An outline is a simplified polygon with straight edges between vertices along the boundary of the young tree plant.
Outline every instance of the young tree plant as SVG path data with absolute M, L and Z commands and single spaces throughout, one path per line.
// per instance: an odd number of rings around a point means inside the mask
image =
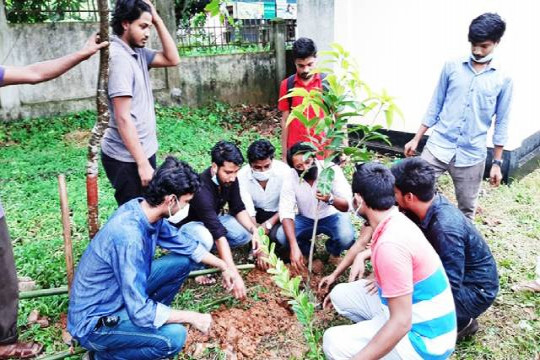
M 384 89 L 379 93 L 373 92 L 369 86 L 360 78 L 358 68 L 348 51 L 338 44 L 332 44 L 332 50 L 322 53 L 329 57 L 312 73 L 327 73 L 321 89 L 313 89 L 309 91 L 303 88 L 294 88 L 282 98 L 302 97 L 302 103 L 292 109 L 287 122 L 287 127 L 294 118 L 298 119 L 308 130 L 310 142 L 315 146 L 316 150 L 307 156 L 316 155 L 325 159 L 321 163 L 322 169 L 317 178 L 317 190 L 324 195 L 330 194 L 335 173 L 333 160 L 344 155 L 349 157 L 354 162 L 366 162 L 372 157 L 366 146 L 368 142 L 377 140 L 389 143 L 388 137 L 378 131 L 384 127 L 376 123 L 377 119 L 384 113 L 387 127 L 390 127 L 396 114 L 403 118 L 401 111 L 394 102 L 394 98 L 389 96 Z M 319 212 L 318 206 L 315 215 L 308 266 L 308 285 L 312 269 L 314 247 L 316 238 Z M 359 134 L 359 138 L 354 146 L 350 145 L 348 140 L 350 132 Z M 317 116 L 309 119 L 307 115 L 310 107 Z M 354 123 L 349 120 L 355 119 Z
M 314 320 L 315 306 L 310 300 L 309 289 L 305 290 L 301 290 L 300 286 L 301 280 L 301 276 L 291 278 L 289 270 L 284 263 L 275 253 L 275 244 L 270 242 L 269 236 L 265 235 L 264 229 L 260 228 L 259 233 L 262 245 L 261 250 L 265 255 L 264 259 L 271 267 L 266 271 L 271 274 L 275 284 L 281 289 L 282 295 L 290 299 L 288 302 L 291 306 L 295 314 L 303 329 L 303 333 L 309 349 L 305 355 L 305 359 L 316 360 L 324 360 L 324 356 L 320 346 L 321 334 L 314 326 Z

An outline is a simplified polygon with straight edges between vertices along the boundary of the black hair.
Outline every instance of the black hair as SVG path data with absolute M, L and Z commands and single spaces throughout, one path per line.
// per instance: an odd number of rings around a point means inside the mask
M 302 37 L 294 41 L 292 48 L 292 54 L 293 60 L 300 59 L 305 59 L 309 57 L 317 57 L 317 48 L 314 42 L 308 38 Z
M 122 25 L 122 21 L 127 21 L 130 23 L 140 18 L 140 17 L 143 12 L 147 12 L 151 13 L 151 9 L 149 5 L 142 0 L 117 0 L 114 12 L 112 17 L 111 26 L 115 35 L 122 36 L 124 32 Z
M 164 200 L 165 196 L 173 194 L 179 197 L 186 194 L 193 194 L 200 188 L 200 179 L 198 174 L 192 169 L 190 165 L 171 156 L 168 156 L 160 167 L 156 171 L 153 177 L 143 195 L 144 199 L 153 207 L 160 205 Z
M 254 161 L 263 160 L 270 158 L 272 160 L 274 157 L 275 151 L 275 147 L 268 140 L 264 139 L 258 139 L 249 146 L 247 150 L 247 155 L 248 161 L 251 165 Z
M 499 42 L 504 34 L 506 28 L 506 24 L 498 14 L 494 13 L 485 13 L 472 20 L 472 21 L 469 27 L 468 40 L 473 44 L 482 42 L 487 41 Z
M 290 167 L 294 167 L 293 164 L 293 156 L 301 154 L 305 154 L 310 152 L 314 153 L 318 150 L 311 143 L 303 142 L 296 142 L 287 152 L 287 162 Z
M 413 157 L 402 160 L 391 167 L 391 171 L 395 179 L 395 186 L 400 190 L 403 195 L 410 193 L 414 194 L 421 201 L 426 202 L 432 200 L 435 194 L 435 189 L 436 179 L 435 172 L 431 165 L 420 157 Z
M 359 194 L 363 199 L 367 206 L 375 210 L 388 210 L 395 204 L 394 183 L 394 177 L 388 168 L 381 164 L 372 162 L 358 165 L 356 166 L 356 170 L 353 176 L 352 191 Z
M 212 162 L 217 164 L 219 167 L 223 166 L 225 161 L 234 163 L 235 165 L 240 166 L 243 164 L 244 160 L 243 156 L 239 149 L 236 145 L 232 143 L 227 141 L 222 140 L 215 144 L 211 151 L 211 156 Z

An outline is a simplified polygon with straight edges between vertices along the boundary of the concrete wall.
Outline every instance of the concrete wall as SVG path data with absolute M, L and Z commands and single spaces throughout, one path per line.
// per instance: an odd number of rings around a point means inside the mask
M 376 90 L 385 87 L 392 96 L 397 96 L 397 101 L 405 115 L 405 122 L 395 121 L 392 129 L 401 131 L 416 132 L 430 100 L 443 64 L 446 60 L 467 56 L 470 52 L 470 46 L 467 40 L 468 27 L 471 20 L 483 12 L 497 12 L 507 21 L 507 30 L 494 55 L 503 69 L 511 75 L 514 81 L 514 96 L 509 134 L 510 138 L 506 148 L 510 150 L 519 147 L 523 140 L 540 130 L 540 119 L 535 105 L 538 100 L 538 83 L 540 79 L 540 68 L 523 60 L 540 58 L 540 44 L 537 40 L 540 28 L 537 16 L 540 12 L 540 2 L 536 0 L 522 0 L 518 2 L 503 0 L 457 0 L 453 1 L 439 0 L 424 1 L 416 0 L 405 1 L 399 0 L 336 0 L 334 12 L 334 39 L 351 51 L 360 66 L 361 76 Z M 309 27 L 300 23 L 306 17 L 299 13 L 299 28 Z M 320 20 L 307 18 L 316 26 L 321 24 Z
M 335 19 L 334 0 L 298 0 L 297 25 L 297 37 L 307 37 L 313 39 L 317 46 L 319 51 L 324 50 L 329 50 L 331 44 L 334 40 Z
M 201 105 L 210 103 L 217 100 L 232 104 L 245 103 L 252 103 L 271 104 L 277 102 L 278 90 L 275 86 L 275 55 L 269 51 L 259 53 L 208 56 L 204 57 L 183 57 L 179 66 L 181 98 L 182 104 L 195 105 Z
M 179 66 L 175 68 L 150 70 L 155 98 L 160 103 L 181 103 L 196 106 L 217 100 L 234 104 L 241 103 L 276 103 L 278 95 L 276 85 L 276 60 L 273 52 L 265 53 L 211 56 L 207 57 L 183 57 Z M 63 113 L 95 108 L 95 101 L 99 56 L 96 55 L 57 79 L 36 85 L 9 86 L 0 89 L 0 120 L 6 120 Z M 19 66 L 59 57 L 79 50 L 90 36 L 100 26 L 96 23 L 18 24 L 7 24 L 3 10 L 3 1 L 0 0 L 0 64 L 5 65 Z M 160 43 L 155 31 L 153 31 L 148 48 L 159 49 Z M 156 4 L 162 7 L 170 7 L 173 3 L 166 0 L 159 0 Z M 167 22 L 168 29 L 176 26 Z M 160 11 L 163 17 L 166 11 Z

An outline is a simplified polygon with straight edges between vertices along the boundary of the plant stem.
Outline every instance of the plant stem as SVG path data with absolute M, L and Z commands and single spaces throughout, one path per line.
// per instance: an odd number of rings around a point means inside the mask
M 310 251 L 308 261 L 308 274 L 307 287 L 310 288 L 310 284 L 312 269 L 314 251 L 317 232 L 318 223 L 319 217 L 319 208 L 320 200 L 318 200 L 316 209 L 314 222 L 312 236 L 310 247 Z

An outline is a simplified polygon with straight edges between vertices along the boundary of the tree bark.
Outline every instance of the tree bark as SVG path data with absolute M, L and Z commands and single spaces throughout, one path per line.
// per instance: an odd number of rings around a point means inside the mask
M 109 122 L 109 111 L 107 101 L 107 90 L 109 66 L 109 48 L 107 47 L 100 51 L 99 73 L 97 91 L 97 121 L 93 128 L 88 148 L 87 169 L 87 179 L 86 183 L 87 189 L 88 223 L 89 237 L 92 239 L 99 229 L 98 194 L 98 157 L 101 138 Z M 98 0 L 98 8 L 100 23 L 100 37 L 101 41 L 109 41 L 109 12 L 107 0 Z

